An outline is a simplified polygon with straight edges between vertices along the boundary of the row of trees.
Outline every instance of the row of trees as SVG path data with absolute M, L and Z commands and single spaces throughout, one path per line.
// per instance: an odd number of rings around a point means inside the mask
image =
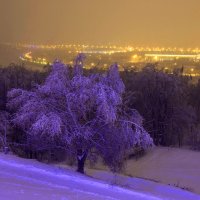
M 199 124 L 200 92 L 200 81 L 197 85 L 191 83 L 191 77 L 185 77 L 176 73 L 170 74 L 165 73 L 156 69 L 156 66 L 149 64 L 140 72 L 131 71 L 122 73 L 123 79 L 126 86 L 125 98 L 129 107 L 137 109 L 144 118 L 145 120 L 144 127 L 148 130 L 156 145 L 171 146 L 177 146 L 189 145 L 193 148 L 199 148 Z
M 1 110 L 5 110 L 6 109 L 7 97 L 7 92 L 13 88 L 20 88 L 29 90 L 33 88 L 34 86 L 34 84 L 42 84 L 40 83 L 44 82 L 45 78 L 49 72 L 49 69 L 47 68 L 42 72 L 35 71 L 29 70 L 22 65 L 19 65 L 11 64 L 7 67 L 0 67 L 0 108 Z

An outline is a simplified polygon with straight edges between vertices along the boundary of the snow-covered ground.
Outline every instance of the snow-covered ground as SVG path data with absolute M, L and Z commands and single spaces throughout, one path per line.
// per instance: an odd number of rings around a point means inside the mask
M 181 188 L 196 193 L 200 195 L 200 152 L 187 149 L 174 148 L 160 147 L 156 147 L 150 151 L 144 156 L 137 160 L 133 159 L 128 160 L 125 168 L 122 174 L 131 177 L 138 177 L 143 179 L 150 180 L 161 183 Z M 108 180 L 108 178 L 99 174 L 101 174 L 100 170 L 105 171 L 109 171 L 106 167 L 99 162 L 95 166 L 91 168 L 88 163 L 88 169 L 87 173 L 98 179 Z M 125 183 L 121 179 L 117 179 L 118 184 L 124 185 Z M 94 169 L 99 169 L 94 173 L 93 174 Z
M 53 166 L 43 164 L 33 160 L 27 160 L 11 155 L 6 155 L 0 154 L 0 200 L 77 200 L 115 200 L 129 200 L 127 199 L 136 200 L 200 200 L 200 196 L 183 190 L 140 179 L 123 177 L 125 182 L 126 180 L 128 185 L 133 186 L 128 189 L 113 185 L 108 184 L 107 182 L 99 181 L 94 179 L 77 173 L 70 170 L 63 169 Z M 101 172 L 101 176 L 112 177 L 111 173 Z
M 126 175 L 130 175 L 134 177 L 139 177 L 156 181 L 186 189 L 196 193 L 200 194 L 200 152 L 184 149 L 174 148 L 160 147 L 155 148 L 140 159 L 136 161 L 132 159 L 127 162 L 126 170 L 125 171 Z

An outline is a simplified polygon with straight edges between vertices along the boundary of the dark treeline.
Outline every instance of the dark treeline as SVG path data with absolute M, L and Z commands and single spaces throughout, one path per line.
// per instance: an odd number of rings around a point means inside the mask
M 156 69 L 154 65 L 148 65 L 141 72 L 129 71 L 120 72 L 126 88 L 126 91 L 124 95 L 124 104 L 131 108 L 137 109 L 144 119 L 144 125 L 146 129 L 150 134 L 156 145 L 171 146 L 189 146 L 194 149 L 200 149 L 200 139 L 199 135 L 200 121 L 200 82 L 197 84 L 191 84 L 191 78 L 182 76 L 178 73 L 170 74 L 165 73 Z M 2 145 L 3 143 L 5 146 L 5 126 L 3 126 L 9 118 L 9 113 L 6 114 L 7 92 L 14 88 L 22 88 L 28 90 L 32 89 L 37 84 L 43 83 L 50 70 L 45 70 L 42 72 L 28 70 L 23 66 L 10 65 L 10 66 L 4 68 L 0 68 L 0 97 L 1 121 L 0 128 Z M 27 139 L 23 131 L 15 127 L 8 127 L 6 130 L 7 138 L 10 148 L 18 154 L 27 157 L 38 157 L 29 147 L 26 143 Z M 54 155 L 58 152 L 62 151 L 62 149 L 54 149 Z M 49 153 L 49 149 L 47 147 L 44 151 Z M 6 113 L 2 118 L 2 113 Z
M 12 64 L 7 67 L 0 67 L 0 108 L 1 110 L 5 110 L 6 108 L 7 96 L 7 92 L 13 88 L 20 88 L 29 90 L 33 88 L 35 84 L 41 84 L 44 80 L 47 75 L 48 71 L 48 69 L 43 72 L 29 70 L 22 65 L 18 65 Z
M 199 116 L 200 102 L 200 82 L 197 84 L 192 84 L 192 78 L 183 76 L 180 73 L 168 74 L 161 71 L 157 70 L 155 66 L 150 64 L 145 67 L 141 72 L 129 71 L 122 72 L 123 79 L 126 86 L 125 100 L 130 107 L 137 109 L 144 118 L 144 123 L 145 127 L 150 134 L 156 145 L 169 146 L 189 146 L 195 149 L 200 148 L 199 143 L 199 130 L 198 126 L 200 122 Z

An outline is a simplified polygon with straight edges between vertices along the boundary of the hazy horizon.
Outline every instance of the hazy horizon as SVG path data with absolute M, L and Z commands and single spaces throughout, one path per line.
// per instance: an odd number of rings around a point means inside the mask
M 0 35 L 0 42 L 14 42 L 51 44 L 60 43 L 104 44 L 111 43 L 110 44 L 148 46 L 174 46 L 186 48 L 191 47 L 200 47 L 200 27 L 198 24 L 200 17 L 199 11 L 200 5 L 200 0 L 170 0 L 166 1 L 162 0 L 97 0 L 50 0 L 52 1 L 44 0 L 0 0 L 0 26 L 1 30 Z

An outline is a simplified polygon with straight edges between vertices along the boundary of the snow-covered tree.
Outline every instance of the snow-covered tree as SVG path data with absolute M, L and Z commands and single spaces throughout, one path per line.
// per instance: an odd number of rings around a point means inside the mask
M 43 85 L 38 85 L 34 90 L 30 91 L 19 89 L 13 89 L 8 94 L 8 108 L 16 113 L 11 121 L 26 132 L 29 137 L 46 138 L 47 140 L 58 141 L 62 144 L 67 151 L 76 152 L 78 163 L 78 171 L 84 173 L 84 163 L 88 153 L 92 150 L 102 157 L 106 164 L 113 170 L 117 170 L 121 168 L 123 159 L 127 152 L 135 146 L 140 146 L 146 149 L 153 144 L 152 140 L 149 135 L 144 129 L 142 125 L 142 119 L 136 110 L 128 110 L 123 107 L 122 97 L 125 87 L 119 75 L 117 64 L 112 65 L 106 74 L 92 74 L 85 76 L 83 72 L 83 65 L 84 55 L 80 54 L 75 60 L 73 74 L 70 74 L 69 66 L 65 65 L 58 61 L 55 61 L 50 74 Z

